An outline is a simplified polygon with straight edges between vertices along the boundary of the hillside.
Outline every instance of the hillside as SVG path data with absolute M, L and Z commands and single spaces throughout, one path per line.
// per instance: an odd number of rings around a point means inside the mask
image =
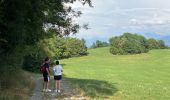
M 107 48 L 101 48 L 88 50 L 89 54 L 88 56 L 66 59 L 61 61 L 61 62 L 64 66 L 64 72 L 65 78 L 69 80 L 76 86 L 80 88 L 83 92 L 85 96 L 92 98 L 103 99 L 108 98 L 106 99 L 125 100 L 141 100 L 148 99 L 161 100 L 165 100 L 170 99 L 169 94 L 170 96 L 170 90 L 169 92 L 170 86 L 169 87 L 170 79 L 169 81 L 170 73 L 170 66 L 169 68 L 170 62 L 170 50 L 153 50 L 148 53 L 133 55 L 113 55 L 109 53 L 109 48 L 105 47 Z

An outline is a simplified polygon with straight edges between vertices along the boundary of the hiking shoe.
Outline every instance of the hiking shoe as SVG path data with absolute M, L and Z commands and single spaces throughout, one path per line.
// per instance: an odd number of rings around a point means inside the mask
M 44 92 L 46 92 L 46 89 L 41 90 Z
M 51 90 L 50 89 L 46 89 L 46 92 L 51 92 Z
M 58 92 L 57 88 L 55 91 L 54 89 L 54 92 Z

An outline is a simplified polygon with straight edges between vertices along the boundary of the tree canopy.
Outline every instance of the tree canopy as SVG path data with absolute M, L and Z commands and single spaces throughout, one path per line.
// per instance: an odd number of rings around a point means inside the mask
M 110 52 L 113 54 L 133 54 L 144 53 L 149 51 L 149 49 L 157 49 L 159 48 L 164 49 L 166 47 L 164 43 L 164 41 L 160 40 L 158 41 L 154 39 L 148 39 L 148 40 L 143 36 L 135 34 L 129 33 L 124 33 L 123 35 L 115 37 L 110 38 L 110 46 L 111 44 Z
M 46 30 L 50 30 L 48 29 L 54 30 L 55 34 L 62 36 L 67 35 L 73 33 L 77 33 L 77 32 L 80 27 L 77 23 L 74 23 L 72 19 L 81 15 L 81 11 L 75 11 L 69 6 L 64 5 L 68 3 L 73 3 L 77 1 L 81 2 L 83 5 L 88 3 L 90 7 L 91 6 L 92 6 L 90 0 L 1 0 L 0 3 L 0 53 L 5 52 L 9 52 L 7 51 L 12 50 L 18 45 L 32 45 L 39 41 L 41 39 L 46 38 L 48 34 L 47 34 Z
M 84 43 L 85 42 L 78 39 L 66 39 L 65 36 L 77 33 L 80 28 L 84 27 L 72 20 L 82 15 L 81 11 L 75 10 L 69 5 L 76 2 L 82 3 L 82 5 L 89 4 L 90 7 L 92 7 L 91 0 L 0 0 L 0 53 L 1 55 L 0 64 L 5 63 L 3 60 L 6 60 L 7 67 L 10 61 L 11 66 L 13 64 L 17 64 L 17 66 L 21 66 L 21 65 L 26 58 L 27 61 L 31 60 L 31 57 L 35 57 L 36 61 L 40 61 L 44 56 L 54 57 L 55 53 L 55 59 L 58 59 L 86 54 L 86 47 Z M 70 53 L 74 46 L 66 46 L 66 44 L 73 45 L 75 42 L 78 43 L 77 48 L 77 53 L 74 52 Z M 73 41 L 72 44 L 67 43 L 66 40 Z M 16 66 L 12 68 L 15 69 Z M 11 69 L 10 67 L 6 69 Z

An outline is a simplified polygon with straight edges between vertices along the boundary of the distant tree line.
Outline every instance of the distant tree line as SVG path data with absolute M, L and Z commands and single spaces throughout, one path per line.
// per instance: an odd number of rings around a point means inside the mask
M 100 41 L 101 40 L 96 40 L 96 42 L 92 44 L 93 45 L 89 48 L 94 48 L 105 47 L 109 46 L 109 43 Z
M 164 42 L 163 40 L 158 40 L 151 38 L 152 39 L 147 39 L 143 36 L 135 34 L 129 33 L 124 33 L 123 35 L 110 38 L 109 43 L 110 41 L 110 53 L 117 55 L 118 53 L 118 55 L 121 54 L 119 55 L 126 54 L 134 54 L 145 53 L 152 49 L 163 49 L 167 48 L 167 47 Z

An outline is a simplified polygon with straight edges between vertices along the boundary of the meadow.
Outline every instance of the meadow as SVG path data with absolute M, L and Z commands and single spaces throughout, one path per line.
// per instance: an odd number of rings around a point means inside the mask
M 63 65 L 64 69 L 64 78 L 70 80 L 71 83 L 78 88 L 83 92 L 85 96 L 91 99 L 101 100 L 105 99 L 116 100 L 170 100 L 170 50 L 166 49 L 158 50 L 151 50 L 150 52 L 141 54 L 131 55 L 112 55 L 109 51 L 109 47 L 103 47 L 105 48 L 91 49 L 88 50 L 89 54 L 88 56 L 78 57 L 61 60 L 61 64 Z

